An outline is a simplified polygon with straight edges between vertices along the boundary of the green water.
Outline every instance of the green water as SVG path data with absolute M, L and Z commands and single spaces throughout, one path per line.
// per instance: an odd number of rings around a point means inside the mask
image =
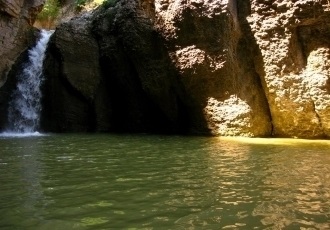
M 35 137 L 0 137 L 0 229 L 36 229 L 57 230 L 74 229 L 330 229 L 330 142 L 277 141 L 246 143 L 224 139 L 204 137 L 154 136 L 140 135 L 50 135 Z

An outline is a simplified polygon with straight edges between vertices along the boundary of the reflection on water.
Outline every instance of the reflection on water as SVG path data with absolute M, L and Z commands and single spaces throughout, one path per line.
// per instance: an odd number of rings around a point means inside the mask
M 17 136 L 12 136 L 16 138 L 12 140 L 6 145 L 1 145 L 2 148 L 0 154 L 0 170 L 2 175 L 0 177 L 1 187 L 0 196 L 5 202 L 4 208 L 0 209 L 1 219 L 10 219 L 13 221 L 21 222 L 28 225 L 33 224 L 28 222 L 28 218 L 33 212 L 36 218 L 38 218 L 38 208 L 37 206 L 38 202 L 43 200 L 43 191 L 40 183 L 41 175 L 40 170 L 42 166 L 39 161 L 40 159 L 39 153 L 40 153 L 38 146 L 40 142 L 36 141 L 30 142 L 29 139 L 21 138 L 16 139 Z M 19 210 L 14 208 L 20 206 Z M 14 153 L 15 155 L 9 154 Z
M 255 209 L 253 214 L 263 216 L 262 223 L 266 225 L 276 226 L 279 230 L 287 226 L 294 228 L 301 226 L 306 228 L 329 229 L 330 211 L 329 201 L 330 189 L 330 175 L 328 167 L 329 161 L 329 156 L 321 154 L 309 149 L 305 150 L 301 149 L 300 152 L 294 152 L 290 158 L 275 157 L 271 158 L 271 167 L 277 167 L 276 171 L 269 167 L 267 175 L 263 180 L 261 184 L 263 201 Z M 304 154 L 303 159 L 298 155 Z
M 87 135 L 52 135 L 26 138 L 0 137 L 0 184 L 0 229 L 126 229 L 130 228 L 147 229 L 330 229 L 330 167 L 329 141 L 270 140 L 265 145 L 265 140 L 255 139 L 234 139 L 196 137 Z

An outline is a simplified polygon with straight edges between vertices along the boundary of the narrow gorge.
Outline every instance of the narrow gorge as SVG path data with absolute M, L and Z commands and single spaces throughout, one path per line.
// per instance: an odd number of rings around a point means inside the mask
M 43 85 L 41 132 L 128 132 L 217 135 L 224 136 L 322 138 L 330 138 L 330 6 L 327 0 L 249 0 L 121 0 L 109 1 L 93 11 L 82 14 L 58 25 L 50 41 L 44 65 L 45 81 Z M 0 107 L 0 130 L 6 125 L 6 102 L 15 82 L 14 77 L 16 68 L 14 64 L 8 74 L 0 79 L 8 79 L 0 89 L 1 102 Z

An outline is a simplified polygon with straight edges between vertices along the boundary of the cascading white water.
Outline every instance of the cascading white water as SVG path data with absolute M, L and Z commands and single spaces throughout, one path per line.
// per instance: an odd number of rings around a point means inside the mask
M 43 70 L 43 62 L 45 55 L 45 53 L 49 39 L 53 31 L 41 30 L 40 37 L 39 41 L 35 44 L 37 45 L 30 50 L 29 51 L 29 59 L 24 68 L 22 72 L 18 77 L 17 87 L 12 96 L 12 99 L 9 105 L 8 117 L 9 123 L 9 131 L 15 133 L 31 133 L 36 132 L 39 124 L 39 117 L 41 110 L 41 89 L 40 89 L 43 78 L 42 72 Z

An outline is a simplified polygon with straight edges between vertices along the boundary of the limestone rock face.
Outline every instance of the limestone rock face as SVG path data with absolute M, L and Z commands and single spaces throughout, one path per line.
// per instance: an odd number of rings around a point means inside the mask
M 236 2 L 232 1 L 228 2 L 210 1 L 206 3 L 196 1 L 188 4 L 183 1 L 173 1 L 168 4 L 163 1 L 153 1 L 147 0 L 135 1 L 121 0 L 115 7 L 104 10 L 100 9 L 92 15 L 78 18 L 60 26 L 53 37 L 50 47 L 51 53 L 49 60 L 56 59 L 63 81 L 84 97 L 85 102 L 79 108 L 70 110 L 71 106 L 65 103 L 66 107 L 46 108 L 53 103 L 45 102 L 46 110 L 56 113 L 48 116 L 64 119 L 51 127 L 66 131 L 71 129 L 62 126 L 68 122 L 71 128 L 75 123 L 86 124 L 88 119 L 95 119 L 88 127 L 95 124 L 95 130 L 133 130 L 146 131 L 154 129 L 160 131 L 183 131 L 197 133 L 211 133 L 217 135 L 266 136 L 271 135 L 271 126 L 268 105 L 257 74 L 253 67 L 253 58 L 246 58 L 251 51 L 239 25 Z M 60 101 L 71 101 L 67 98 Z M 52 79 L 58 79 L 55 75 Z
M 84 131 L 88 130 L 105 131 L 174 132 L 205 133 L 217 135 L 254 136 L 278 136 L 311 138 L 330 137 L 330 82 L 329 78 L 330 60 L 330 14 L 328 0 L 248 0 L 119 0 L 114 7 L 100 8 L 88 15 L 74 19 L 59 26 L 51 41 L 46 62 L 46 73 L 48 77 L 45 85 L 44 114 L 44 127 L 53 131 Z
M 271 125 L 267 102 L 258 76 L 254 69 L 252 52 L 245 29 L 239 24 L 244 23 L 244 14 L 239 15 L 237 10 L 240 6 L 243 13 L 246 7 L 238 4 L 235 0 L 212 0 L 208 1 L 198 0 L 189 1 L 179 0 L 168 1 L 156 0 L 156 26 L 165 39 L 171 59 L 180 73 L 179 77 L 193 103 L 191 112 L 194 118 L 193 129 L 200 130 L 206 124 L 211 133 L 218 135 L 263 136 L 271 135 Z
M 270 108 L 275 136 L 302 137 L 313 138 L 330 136 L 330 83 L 330 58 L 330 14 L 328 1 L 300 0 L 301 1 L 279 0 L 272 1 L 264 0 L 251 0 L 251 13 L 247 18 L 261 54 L 261 58 L 256 61 L 257 71 L 261 77 Z
M 4 84 L 7 78 L 8 72 L 18 56 L 33 42 L 33 32 L 32 25 L 38 12 L 41 10 L 44 2 L 44 0 L 34 0 L 30 1 L 24 0 L 4 0 L 0 2 L 0 87 Z

